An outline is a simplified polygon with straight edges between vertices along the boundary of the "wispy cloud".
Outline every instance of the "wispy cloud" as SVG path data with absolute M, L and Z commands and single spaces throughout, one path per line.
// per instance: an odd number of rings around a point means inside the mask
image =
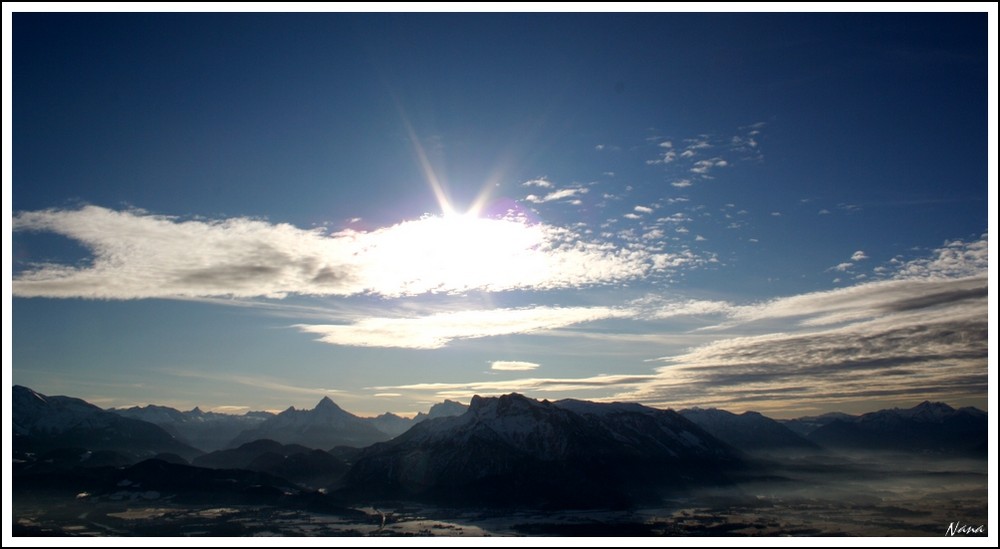
M 638 213 L 645 214 L 649 214 L 653 213 L 654 209 L 650 207 L 639 205 L 638 205 L 634 207 L 634 211 Z
M 522 186 L 528 187 L 551 188 L 555 185 L 543 177 L 526 181 L 522 183 Z
M 576 197 L 580 195 L 585 194 L 590 190 L 585 187 L 576 187 L 574 188 L 570 188 L 560 189 L 546 194 L 542 196 L 532 194 L 525 197 L 526 201 L 534 203 L 543 203 Z
M 513 218 L 472 219 L 461 217 L 426 217 L 370 231 L 305 229 L 248 218 L 216 220 L 186 220 L 138 211 L 116 211 L 92 205 L 75 210 L 49 210 L 18 213 L 13 219 L 13 230 L 57 233 L 81 243 L 94 254 L 90 264 L 33 264 L 13 278 L 13 295 L 21 297 L 88 298 L 111 299 L 233 297 L 281 298 L 290 295 L 345 295 L 372 294 L 393 297 L 431 293 L 457 293 L 473 290 L 554 289 L 624 281 L 651 275 L 663 265 L 673 264 L 674 254 L 627 249 L 610 242 L 583 239 L 575 230 Z M 586 190 L 555 191 L 565 197 Z
M 473 310 L 439 313 L 419 317 L 399 318 L 365 318 L 349 324 L 295 325 L 300 331 L 319 335 L 318 341 L 335 345 L 370 347 L 392 347 L 418 349 L 434 349 L 443 347 L 455 340 L 517 334 L 539 333 L 571 325 L 605 319 L 627 317 L 632 313 L 624 310 L 605 307 L 534 307 L 536 308 Z
M 852 254 L 851 259 L 852 261 L 856 262 L 868 259 L 868 257 L 864 251 L 858 250 Z
M 493 361 L 491 364 L 491 369 L 498 371 L 528 371 L 537 369 L 540 365 L 536 363 L 523 361 Z
M 551 378 L 532 378 L 501 381 L 492 380 L 464 383 L 425 383 L 391 386 L 372 387 L 375 390 L 387 390 L 428 393 L 438 398 L 468 398 L 475 394 L 490 395 L 514 392 L 568 392 L 634 385 L 654 379 L 654 375 L 599 375 L 589 377 L 569 379 Z
M 165 370 L 164 373 L 178 377 L 220 381 L 229 384 L 236 384 L 273 392 L 292 394 L 314 395 L 319 397 L 324 396 L 343 394 L 342 390 L 318 387 L 305 387 L 293 385 L 265 376 L 212 372 L 201 370 Z
M 606 400 L 634 400 L 665 407 L 718 406 L 736 410 L 755 409 L 767 411 L 775 407 L 808 409 L 818 403 L 835 404 L 864 401 L 876 397 L 914 401 L 926 398 L 964 399 L 980 397 L 986 392 L 988 344 L 987 309 L 987 244 L 985 236 L 976 242 L 950 242 L 929 257 L 901 264 L 892 278 L 821 292 L 812 292 L 748 305 L 708 300 L 667 301 L 656 297 L 635 301 L 619 313 L 645 321 L 701 320 L 705 325 L 697 332 L 701 338 L 717 333 L 716 338 L 683 352 L 658 359 L 663 365 L 650 374 L 509 380 L 468 383 L 433 383 L 395 387 L 390 389 L 460 395 L 516 391 L 549 392 L 602 389 Z

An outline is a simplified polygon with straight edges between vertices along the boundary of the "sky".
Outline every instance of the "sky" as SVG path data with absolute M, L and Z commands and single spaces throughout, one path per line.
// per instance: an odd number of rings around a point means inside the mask
M 986 409 L 988 385 L 989 161 L 988 86 L 987 14 L 97 14 L 15 13 L 12 20 L 11 201 L 11 382 L 109 407 L 155 404 L 230 411 L 311 407 L 326 395 L 357 415 L 424 411 L 436 401 L 518 392 L 537 398 L 640 402 L 661 408 L 716 407 L 790 417 L 840 410 L 856 413 L 932 400 Z

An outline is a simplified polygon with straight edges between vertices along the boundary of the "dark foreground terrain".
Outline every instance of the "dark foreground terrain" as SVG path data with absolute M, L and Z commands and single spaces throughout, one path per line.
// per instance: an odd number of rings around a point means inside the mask
M 54 491 L 29 495 L 15 492 L 14 535 L 25 536 L 372 536 L 468 536 L 501 535 L 621 536 L 703 535 L 718 536 L 792 535 L 809 536 L 943 536 L 954 523 L 987 529 L 986 460 L 917 458 L 873 454 L 834 458 L 797 458 L 784 461 L 781 470 L 741 480 L 733 486 L 664 499 L 661 505 L 612 510 L 550 510 L 450 508 L 403 502 L 383 501 L 342 505 L 336 497 L 318 492 L 254 490 L 234 478 L 231 483 L 238 491 L 247 489 L 244 503 L 222 492 L 217 499 L 225 504 L 211 504 L 205 495 L 168 493 L 118 481 L 117 491 L 101 494 L 59 494 Z

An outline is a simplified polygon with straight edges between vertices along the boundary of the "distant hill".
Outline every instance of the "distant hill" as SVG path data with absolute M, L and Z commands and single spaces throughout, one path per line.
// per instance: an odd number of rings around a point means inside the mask
M 89 451 L 112 451 L 133 462 L 162 453 L 171 453 L 190 460 L 203 452 L 180 441 L 160 427 L 148 422 L 119 416 L 79 399 L 63 396 L 47 396 L 22 386 L 14 386 L 12 391 L 13 431 L 14 451 L 20 455 L 33 454 L 59 449 L 83 449 Z
M 747 412 L 736 414 L 723 410 L 694 408 L 680 411 L 681 415 L 704 429 L 717 438 L 745 452 L 761 454 L 812 451 L 820 450 L 817 445 L 792 431 L 780 423 L 757 412 Z
M 197 407 L 189 411 L 180 411 L 170 407 L 154 405 L 149 405 L 142 407 L 133 407 L 125 409 L 114 409 L 108 410 L 122 416 L 145 421 L 158 425 L 171 434 L 188 444 L 205 451 L 214 451 L 222 448 L 242 432 L 257 426 L 274 415 L 268 412 L 250 412 L 241 415 L 223 414 L 203 411 Z
M 375 427 L 392 437 L 400 435 L 416 424 L 428 419 L 461 415 L 468 409 L 467 405 L 451 400 L 447 400 L 434 404 L 427 413 L 420 412 L 412 418 L 405 418 L 388 412 L 373 418 L 368 419 Z
M 846 419 L 838 419 L 816 429 L 809 434 L 808 439 L 829 448 L 860 450 L 882 450 L 969 455 L 985 455 L 987 450 L 988 429 L 986 412 L 972 407 L 956 409 L 944 403 L 927 401 L 908 409 L 897 408 L 881 410 Z
M 364 449 L 343 481 L 343 493 L 371 498 L 412 499 L 437 502 L 570 507 L 602 507 L 624 505 L 657 495 L 662 489 L 678 490 L 695 485 L 724 481 L 723 471 L 741 464 L 739 453 L 676 413 L 629 404 L 598 404 L 581 401 L 540 402 L 517 394 L 492 398 L 474 397 L 468 410 L 463 415 L 426 420 L 393 440 Z

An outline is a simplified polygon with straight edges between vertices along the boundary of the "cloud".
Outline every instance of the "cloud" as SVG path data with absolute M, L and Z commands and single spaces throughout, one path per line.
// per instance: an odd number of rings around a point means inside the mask
M 222 405 L 216 406 L 210 409 L 211 412 L 227 414 L 240 414 L 244 413 L 250 409 L 249 406 L 233 405 Z
M 852 313 L 869 319 L 828 328 L 828 318 L 818 321 L 804 320 L 795 331 L 723 339 L 694 349 L 688 353 L 664 358 L 667 365 L 659 369 L 657 380 L 615 398 L 634 398 L 648 402 L 686 402 L 690 404 L 763 409 L 773 405 L 773 395 L 781 393 L 783 402 L 813 403 L 824 402 L 863 401 L 878 395 L 899 395 L 914 400 L 945 394 L 954 398 L 985 395 L 987 349 L 986 296 L 983 290 L 958 301 L 937 301 L 919 304 L 919 309 L 897 311 L 904 302 L 877 298 L 873 293 L 868 308 L 857 308 Z M 803 311 L 799 313 L 827 315 L 822 311 Z M 985 289 L 985 278 L 979 282 Z
M 978 241 L 968 242 L 957 240 L 948 242 L 931 257 L 914 260 L 907 263 L 898 270 L 895 276 L 899 278 L 916 278 L 939 279 L 975 276 L 988 271 L 989 265 L 989 256 L 987 235 L 983 234 Z
M 374 393 L 373 396 L 379 398 L 392 398 L 404 396 L 400 393 L 386 392 L 380 392 L 378 393 Z
M 513 392 L 572 392 L 638 384 L 654 379 L 654 375 L 598 375 L 588 377 L 567 379 L 553 378 L 531 378 L 501 381 L 491 380 L 463 383 L 423 383 L 403 385 L 373 387 L 374 390 L 386 390 L 429 393 L 438 398 L 467 398 L 477 394 L 482 395 L 492 395 Z
M 714 167 L 724 167 L 728 166 L 728 162 L 722 158 L 716 157 L 711 159 L 696 161 L 689 171 L 696 174 L 703 175 L 707 175 Z
M 713 322 L 724 318 L 724 324 L 708 325 L 696 331 L 702 339 L 716 333 L 715 339 L 658 360 L 662 365 L 649 374 L 511 380 L 464 383 L 432 383 L 395 387 L 390 389 L 462 395 L 516 391 L 543 392 L 601 390 L 598 400 L 637 401 L 660 407 L 715 406 L 735 410 L 785 411 L 813 409 L 817 404 L 836 405 L 892 400 L 910 403 L 928 398 L 948 400 L 982 398 L 988 390 L 988 329 L 987 244 L 985 236 L 980 241 L 948 243 L 928 257 L 901 264 L 892 278 L 821 292 L 814 292 L 748 304 L 706 300 L 667 301 L 655 296 L 630 303 L 621 313 L 646 322 L 664 321 L 675 323 L 659 337 L 674 333 L 677 320 Z M 603 332 L 600 337 L 618 337 Z
M 711 148 L 712 146 L 709 142 L 708 136 L 700 136 L 699 138 L 693 139 L 688 139 L 684 140 L 689 144 L 684 148 L 687 150 L 697 150 Z
M 671 185 L 677 188 L 686 188 L 691 186 L 692 182 L 688 179 L 681 179 L 671 183 Z
M 868 259 L 868 257 L 863 250 L 858 250 L 852 254 L 851 259 L 852 261 L 856 262 Z
M 647 160 L 646 163 L 651 165 L 662 164 L 669 164 L 673 162 L 677 159 L 677 153 L 673 150 L 668 150 L 664 152 L 657 159 Z
M 583 186 L 579 188 L 570 188 L 562 189 L 548 193 L 542 197 L 535 195 L 529 195 L 524 199 L 533 203 L 544 203 L 567 198 L 571 198 L 582 194 L 586 194 L 589 190 Z
M 532 362 L 518 361 L 493 361 L 491 365 L 491 370 L 504 371 L 528 371 L 537 369 L 540 365 Z
M 832 268 L 834 270 L 842 272 L 846 271 L 854 267 L 854 263 L 850 262 L 842 262 Z
M 370 317 L 348 324 L 307 325 L 303 324 L 294 326 L 303 332 L 319 335 L 318 341 L 335 345 L 369 347 L 391 347 L 417 349 L 434 349 L 443 347 L 456 340 L 518 334 L 538 333 L 586 322 L 631 316 L 629 311 L 604 307 L 536 307 L 519 309 L 470 310 L 432 314 L 427 316 L 404 318 L 390 318 Z
M 640 219 L 643 217 L 641 215 L 634 213 L 627 213 L 622 216 L 622 217 L 627 219 L 636 220 Z
M 552 188 L 555 185 L 543 177 L 530 180 L 524 182 L 520 185 L 527 187 Z
M 94 254 L 89 263 L 71 265 L 47 263 L 31 265 L 12 279 L 13 296 L 28 297 L 117 299 L 231 297 L 235 298 L 371 294 L 390 297 L 437 293 L 458 293 L 472 290 L 503 291 L 518 289 L 544 290 L 621 282 L 648 276 L 674 261 L 676 255 L 624 248 L 609 241 L 584 240 L 575 230 L 514 218 L 425 217 L 370 231 L 344 230 L 336 233 L 247 218 L 216 220 L 186 220 L 138 211 L 116 211 L 89 205 L 77 210 L 48 210 L 18 213 L 13 219 L 13 230 L 56 233 L 81 243 Z
M 653 213 L 654 209 L 646 206 L 638 205 L 634 207 L 634 211 L 639 213 L 648 214 Z

